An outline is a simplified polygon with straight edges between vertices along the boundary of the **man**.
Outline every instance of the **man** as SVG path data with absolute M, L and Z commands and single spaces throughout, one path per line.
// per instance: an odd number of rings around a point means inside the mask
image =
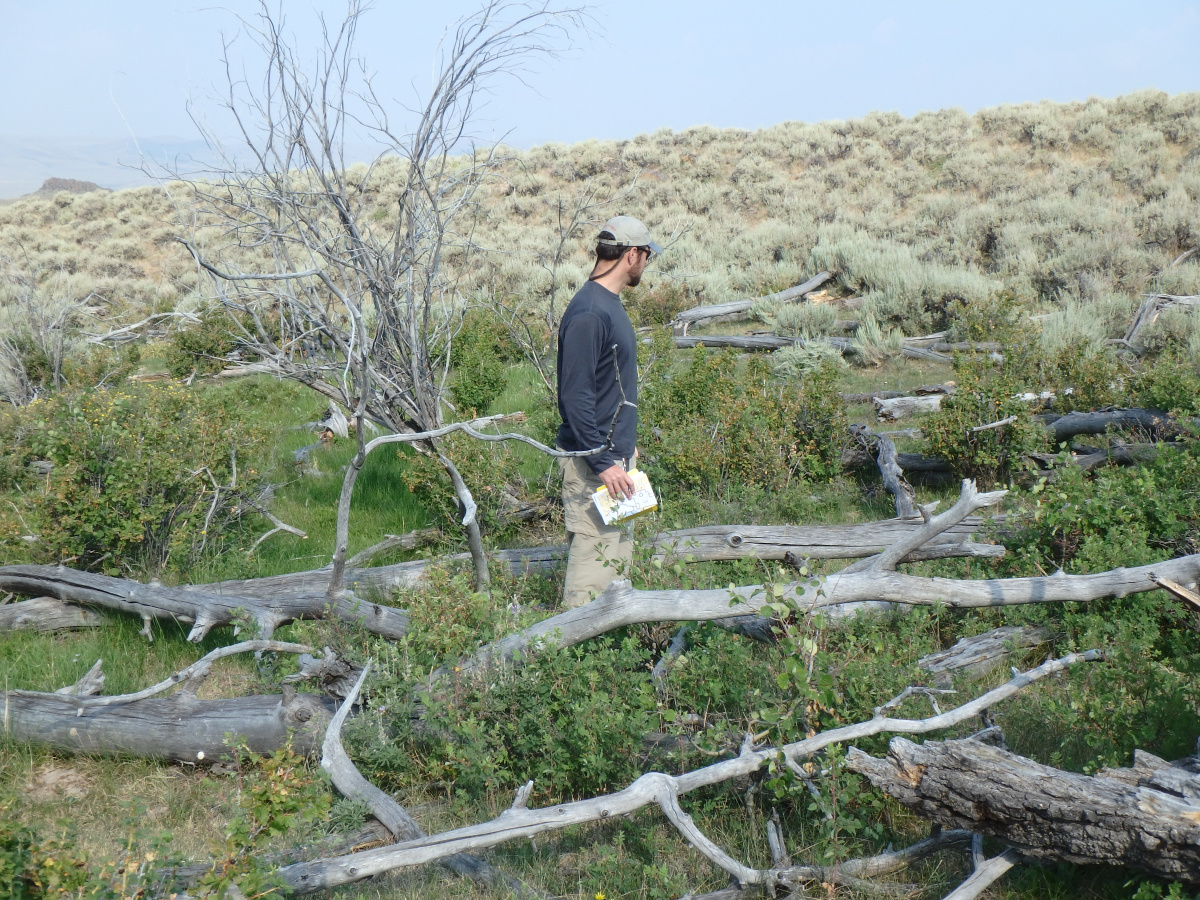
M 558 448 L 569 451 L 603 450 L 590 456 L 560 459 L 565 524 L 569 548 L 563 604 L 571 609 L 589 602 L 632 561 L 632 539 L 626 526 L 605 525 L 590 496 L 603 485 L 615 496 L 626 497 L 635 489 L 627 471 L 636 456 L 637 345 L 634 330 L 618 296 L 624 288 L 637 286 L 648 262 L 661 251 L 644 224 L 630 215 L 610 218 L 599 234 L 594 271 L 566 308 L 559 329 L 558 362 L 558 402 L 562 421 L 557 438 Z

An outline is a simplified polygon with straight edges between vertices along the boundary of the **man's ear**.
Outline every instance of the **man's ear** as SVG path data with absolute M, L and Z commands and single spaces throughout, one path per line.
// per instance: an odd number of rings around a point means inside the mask
M 631 267 L 631 268 L 637 264 L 640 251 L 635 247 L 631 247 L 625 252 L 624 257 L 625 263 Z

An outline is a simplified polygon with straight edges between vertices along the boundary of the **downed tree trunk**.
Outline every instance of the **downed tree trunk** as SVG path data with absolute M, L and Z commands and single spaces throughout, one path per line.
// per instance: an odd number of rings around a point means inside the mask
M 878 398 L 872 401 L 880 421 L 893 422 L 912 414 L 934 412 L 940 410 L 943 395 L 936 394 L 917 396 L 903 396 L 892 398 Z
M 915 498 L 915 491 L 905 479 L 903 470 L 898 463 L 895 445 L 888 437 L 876 434 L 868 427 L 864 425 L 851 426 L 851 432 L 857 442 L 869 453 L 875 455 L 883 483 L 888 491 L 893 495 L 896 514 L 898 518 L 913 518 L 918 514 L 914 504 Z
M 934 676 L 935 683 L 951 680 L 955 675 L 971 679 L 980 678 L 1009 663 L 1014 653 L 1048 643 L 1052 635 L 1048 629 L 1034 626 L 1004 626 L 976 636 L 961 638 L 950 648 L 926 656 L 917 661 L 918 667 Z
M 198 643 L 213 627 L 231 624 L 240 616 L 249 616 L 257 626 L 260 637 L 267 638 L 281 625 L 294 620 L 324 618 L 327 612 L 394 640 L 406 634 L 408 618 L 404 611 L 351 598 L 328 599 L 321 593 L 286 592 L 265 597 L 260 594 L 237 594 L 221 591 L 219 586 L 168 587 L 158 584 L 147 584 L 56 566 L 21 565 L 0 567 L 0 589 L 20 594 L 49 595 L 63 601 L 141 615 L 145 625 L 142 633 L 151 638 L 150 622 L 156 618 L 193 623 L 188 639 Z
M 169 698 L 142 700 L 122 706 L 102 707 L 77 716 L 78 708 L 61 695 L 14 691 L 4 693 L 7 721 L 5 732 L 10 739 L 51 747 L 62 752 L 114 756 L 132 756 L 190 762 L 231 758 L 234 754 L 226 735 L 239 735 L 254 753 L 269 753 L 288 742 L 289 735 L 297 752 L 307 753 L 319 748 L 324 725 L 335 709 L 333 700 L 316 695 L 298 693 L 289 688 L 281 695 L 266 695 L 220 700 L 201 700 L 182 692 Z
M 1106 465 L 1113 464 L 1121 466 L 1135 465 L 1150 461 L 1157 457 L 1161 444 L 1149 443 L 1137 443 L 1135 444 L 1120 444 L 1108 449 L 1095 450 L 1087 453 L 1073 452 L 1066 456 L 1066 462 L 1089 472 Z M 1046 453 L 1029 453 L 1028 456 L 1038 461 L 1042 469 L 1052 469 L 1064 461 L 1060 454 Z
M 52 597 L 40 597 L 0 606 L 0 632 L 27 629 L 45 632 L 95 627 L 105 624 L 104 620 L 94 613 L 80 607 L 65 603 Z
M 692 308 L 678 313 L 671 323 L 679 335 L 686 335 L 688 327 L 707 320 L 722 319 L 746 313 L 757 303 L 761 301 L 781 303 L 794 301 L 815 290 L 828 281 L 833 276 L 828 272 L 822 272 L 801 284 L 783 291 L 757 298 L 740 300 Z
M 251 641 L 215 650 L 191 666 L 155 686 L 133 694 L 118 696 L 80 696 L 96 691 L 103 678 L 95 666 L 85 679 L 69 693 L 48 693 L 18 690 L 3 692 L 5 734 L 11 739 L 48 746 L 67 753 L 135 756 L 185 762 L 231 758 L 237 750 L 229 744 L 228 735 L 237 735 L 252 752 L 269 753 L 291 740 L 298 752 L 307 753 L 318 747 L 335 708 L 333 701 L 320 695 L 298 693 L 288 684 L 282 694 L 199 701 L 195 693 L 216 659 L 247 651 L 307 652 L 308 646 L 268 641 Z M 180 690 L 168 699 L 153 696 L 178 686 Z
M 942 825 L 966 829 L 1001 839 L 1027 858 L 1085 864 L 1128 865 L 1161 878 L 1200 884 L 1200 780 L 1191 773 L 1175 769 L 1159 780 L 1130 769 L 1130 778 L 1090 777 L 1048 767 L 975 739 L 916 744 L 903 738 L 892 739 L 886 759 L 876 759 L 851 747 L 845 763 L 914 813 Z
M 240 608 L 251 615 L 268 636 L 281 623 L 297 618 L 321 618 L 329 608 L 338 616 L 394 640 L 405 635 L 408 626 L 405 611 L 354 597 L 384 596 L 419 586 L 431 564 L 470 560 L 470 554 L 458 554 L 438 559 L 426 559 L 372 568 L 346 568 L 342 584 L 352 595 L 330 602 L 325 595 L 330 575 L 329 567 L 275 576 L 168 588 L 51 566 L 0 566 L 0 590 L 29 594 L 52 594 L 61 599 L 141 616 L 193 622 L 204 615 L 202 636 L 213 627 L 229 623 Z M 836 559 L 869 557 L 919 527 L 919 521 L 892 520 L 840 526 L 709 526 L 659 534 L 652 539 L 655 558 L 697 561 L 745 559 L 783 560 L 790 554 L 811 559 Z M 1004 546 L 975 543 L 969 539 L 983 522 L 972 516 L 910 555 L 905 562 L 958 557 L 998 558 L 1004 555 Z M 565 545 L 496 551 L 491 557 L 517 574 L 553 572 L 565 562 Z M 0 608 L 0 630 L 3 622 L 5 606 Z
M 1104 434 L 1111 426 L 1119 430 L 1142 429 L 1157 437 L 1178 431 L 1179 421 L 1190 423 L 1194 426 L 1200 424 L 1200 419 L 1174 420 L 1165 412 L 1159 410 L 1134 408 L 1087 412 L 1073 412 L 1062 415 L 1047 413 L 1036 416 L 1044 424 L 1055 443 L 1066 441 L 1075 436 L 1086 434 Z
M 1124 336 L 1119 342 L 1137 351 L 1142 350 L 1142 340 L 1145 332 L 1157 319 L 1162 312 L 1171 308 L 1187 308 L 1195 310 L 1200 306 L 1200 296 L 1177 296 L 1161 294 L 1151 294 L 1138 310 Z M 1186 257 L 1185 253 L 1178 261 Z

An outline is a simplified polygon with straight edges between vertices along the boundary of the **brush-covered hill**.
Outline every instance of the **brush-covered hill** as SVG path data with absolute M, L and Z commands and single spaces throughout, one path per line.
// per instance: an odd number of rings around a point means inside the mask
M 526 151 L 509 150 L 496 178 L 477 196 L 483 200 L 472 240 L 499 253 L 472 257 L 463 292 L 480 287 L 537 300 L 551 289 L 547 263 L 560 239 L 560 213 L 591 200 L 612 202 L 592 207 L 585 218 L 597 223 L 618 211 L 641 216 L 670 248 L 645 281 L 646 289 L 672 284 L 689 300 L 717 302 L 794 284 L 816 269 L 834 270 L 845 289 L 867 295 L 867 311 L 913 334 L 936 329 L 953 299 L 974 300 L 1006 287 L 1035 312 L 1065 301 L 1107 301 L 1125 308 L 1141 291 L 1200 294 L 1200 263 L 1170 264 L 1200 241 L 1200 95 L 1148 91 L 1108 100 L 999 106 L 968 115 L 958 108 L 918 114 L 874 113 L 860 119 L 809 124 L 791 122 L 754 132 L 703 127 L 641 135 L 628 140 L 543 145 Z M 0 290 L 0 304 L 11 303 L 13 282 L 36 283 L 48 295 L 93 296 L 100 315 L 135 315 L 200 302 L 194 263 L 171 237 L 196 216 L 186 185 L 167 184 L 130 190 L 28 197 L 0 209 L 0 248 L 9 286 Z M 368 220 L 385 228 L 403 167 L 396 159 L 379 160 L 361 199 Z M 590 226 L 568 241 L 558 272 L 558 290 L 570 290 L 584 276 L 590 250 Z

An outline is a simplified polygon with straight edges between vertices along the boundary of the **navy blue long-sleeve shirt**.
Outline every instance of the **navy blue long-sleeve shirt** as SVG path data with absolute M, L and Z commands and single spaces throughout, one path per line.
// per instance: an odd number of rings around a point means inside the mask
M 619 460 L 632 460 L 636 442 L 637 410 L 635 405 L 622 405 L 621 386 L 628 404 L 637 403 L 637 349 L 635 332 L 618 296 L 595 282 L 588 281 L 576 294 L 569 304 L 560 323 L 558 351 L 558 404 L 562 420 L 557 439 L 558 447 L 570 451 L 588 450 L 606 445 L 615 413 L 616 424 L 605 452 L 585 459 L 597 475 Z M 616 380 L 619 368 L 621 388 Z

